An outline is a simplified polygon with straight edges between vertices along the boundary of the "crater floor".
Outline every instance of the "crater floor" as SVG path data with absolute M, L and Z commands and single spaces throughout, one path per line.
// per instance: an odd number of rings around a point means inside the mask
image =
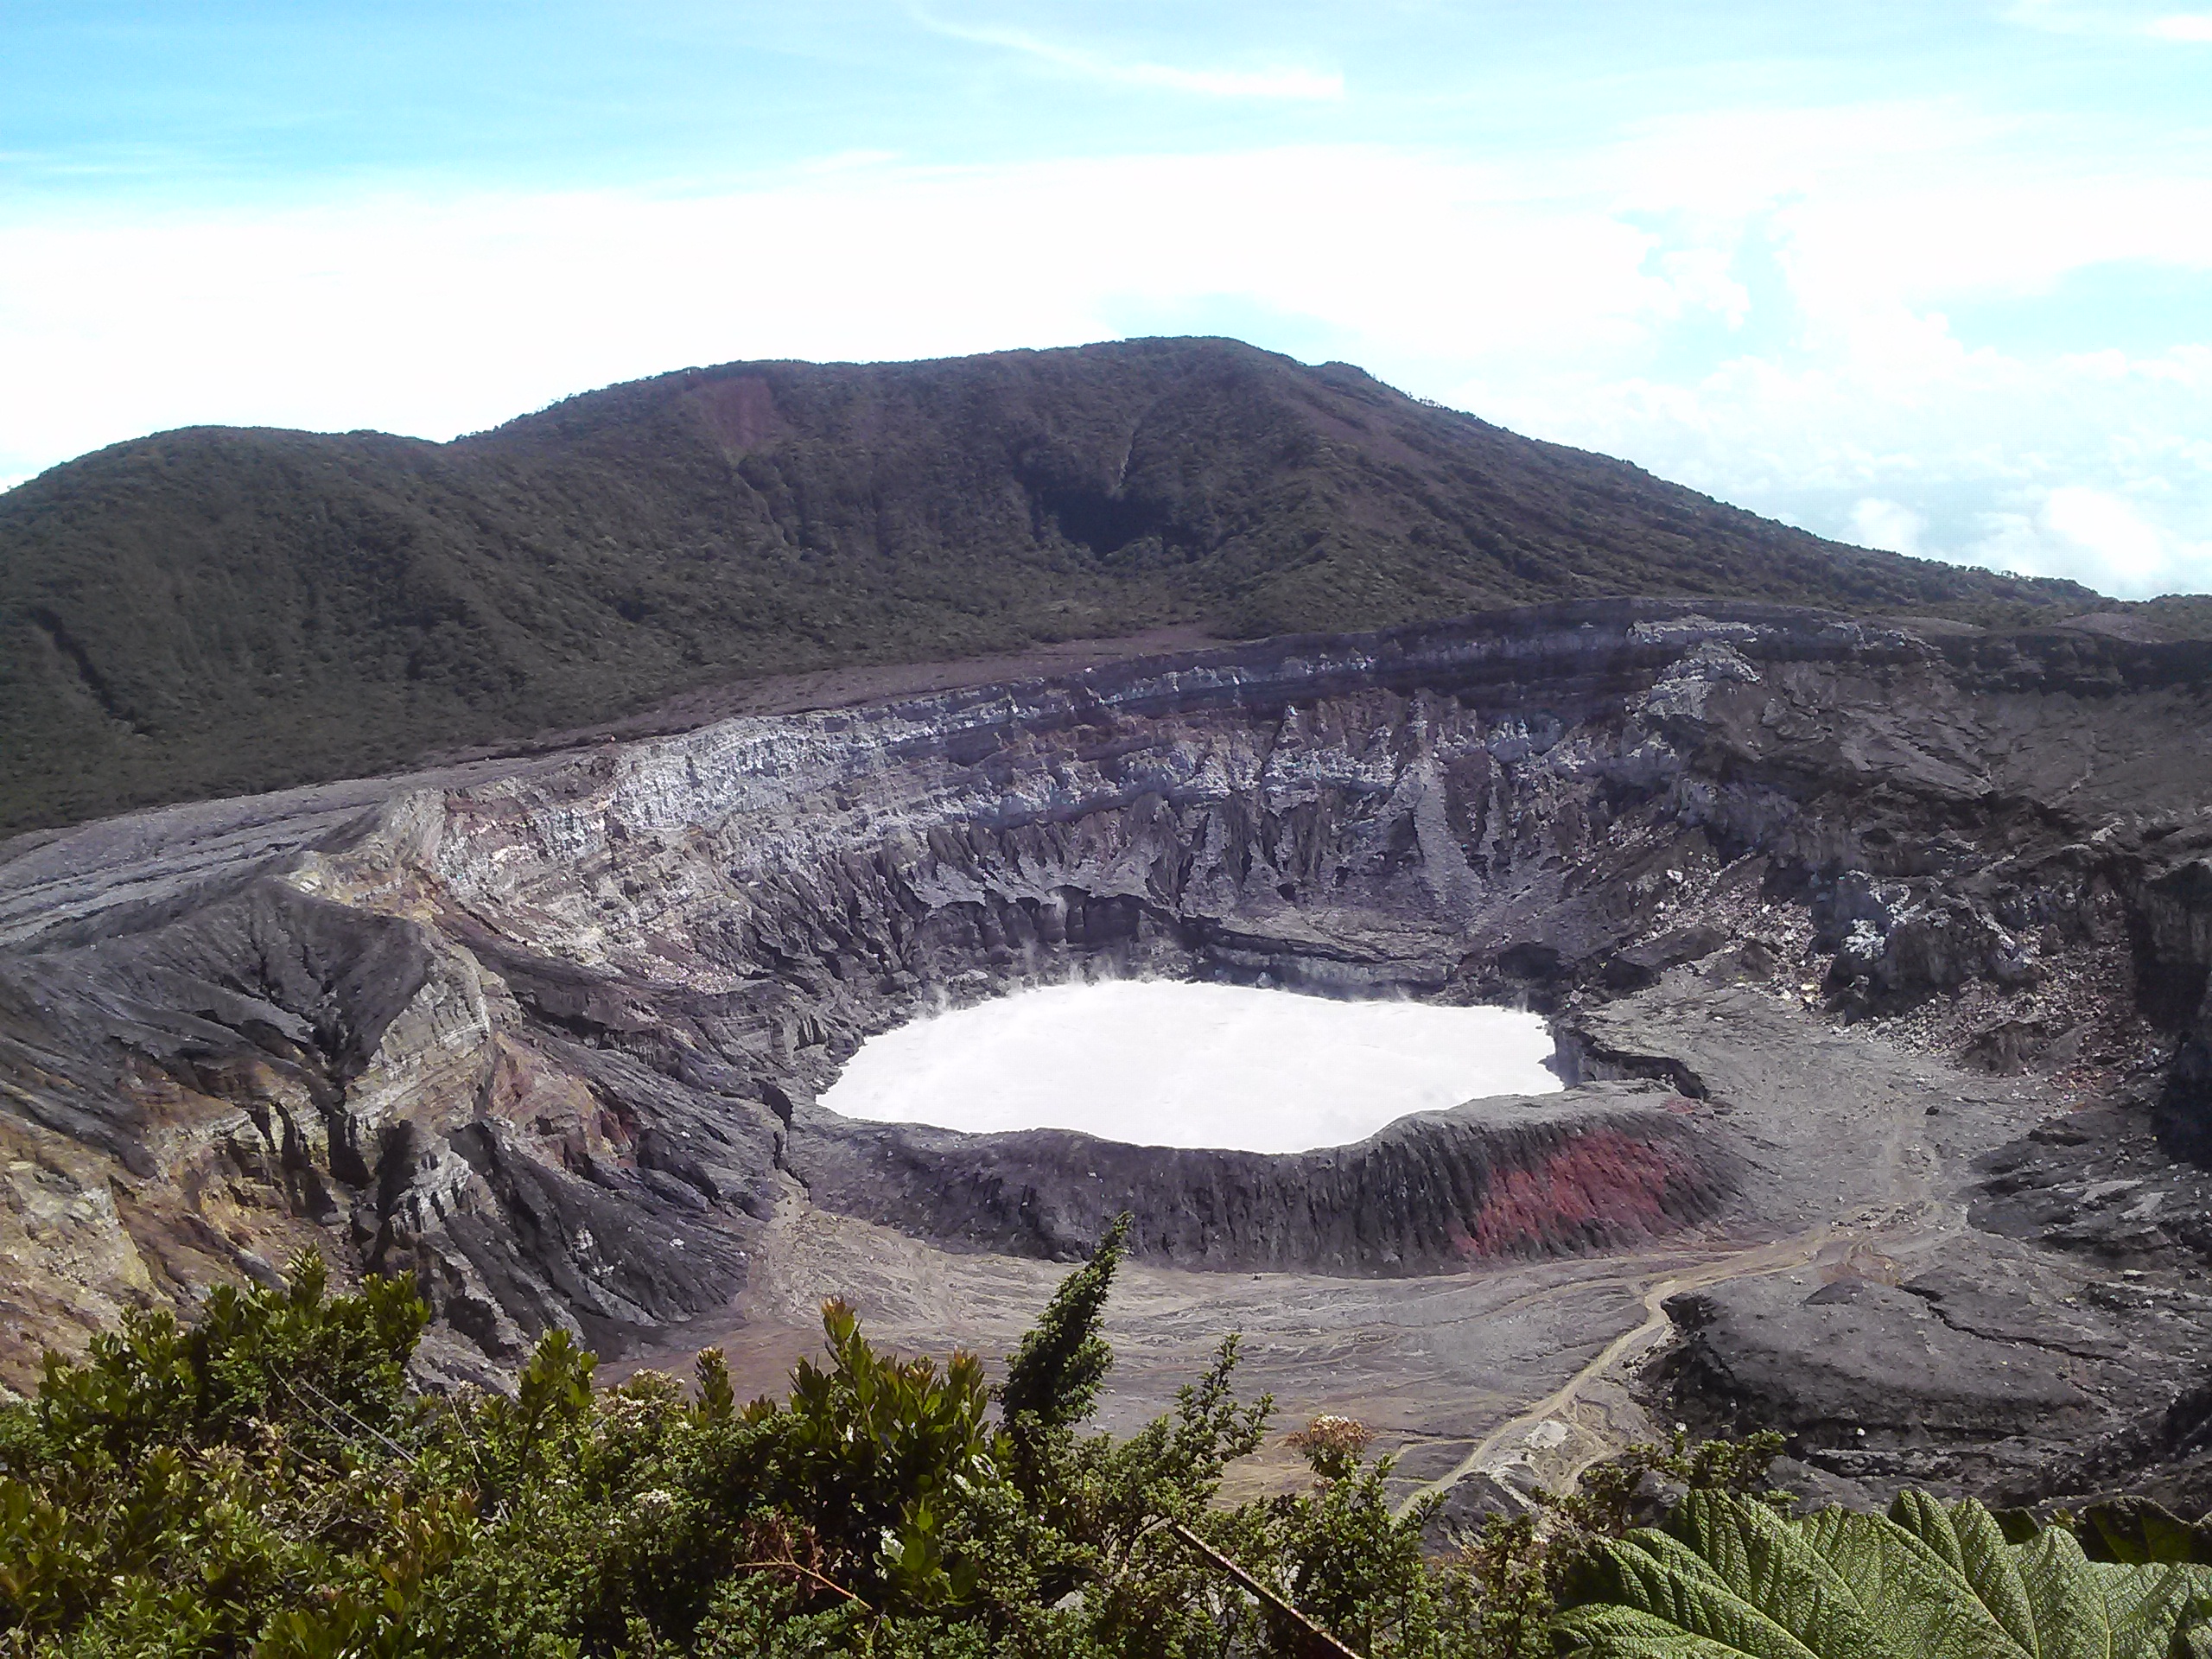
M 1173 1271 L 1140 1261 L 1124 1268 L 1106 1319 L 1116 1357 L 1104 1421 L 1128 1427 L 1167 1408 L 1230 1331 L 1243 1333 L 1243 1387 L 1274 1392 L 1286 1427 L 1326 1411 L 1359 1416 L 1399 1455 L 1402 1497 L 1478 1472 L 1512 1485 L 1558 1487 L 1592 1459 L 1666 1427 L 1630 1391 L 1637 1364 L 1663 1350 L 1672 1328 L 1661 1304 L 1678 1293 L 1767 1279 L 1804 1294 L 1870 1271 L 1891 1279 L 1977 1260 L 1965 1202 L 1975 1157 L 2021 1135 L 2054 1109 L 2057 1098 L 2042 1080 L 1990 1077 L 1870 1034 L 1840 1032 L 1798 1000 L 1711 982 L 1684 969 L 1657 987 L 1588 1016 L 1597 1035 L 1684 1067 L 1713 1090 L 1713 1100 L 1678 1107 L 1707 1114 L 1748 1153 L 1743 1200 L 1732 1215 L 1651 1246 L 1592 1255 L 1491 1264 L 1457 1273 L 1382 1280 L 1331 1274 Z M 759 1268 L 727 1325 L 744 1386 L 771 1391 L 791 1363 L 818 1344 L 820 1300 L 841 1294 L 860 1309 L 873 1333 L 912 1351 L 966 1346 L 993 1358 L 1010 1351 L 1065 1268 L 995 1253 L 950 1252 L 884 1227 L 823 1212 L 794 1192 L 764 1236 Z M 1278 1447 L 1239 1471 L 1254 1486 L 1296 1482 L 1303 1465 Z M 679 1363 L 715 1331 L 703 1329 L 636 1363 Z
M 435 1313 L 422 1362 L 441 1376 L 498 1384 L 547 1327 L 572 1329 L 618 1366 L 725 1341 L 741 1376 L 765 1389 L 814 1340 L 817 1299 L 845 1294 L 901 1345 L 1007 1351 L 1060 1273 L 1127 1211 L 1134 1258 L 1111 1315 L 1121 1419 L 1158 1408 L 1231 1328 L 1288 1414 L 1348 1410 L 1395 1437 L 1406 1494 L 1434 1484 L 1464 1510 L 1564 1474 L 1649 1421 L 1784 1429 L 1803 1480 L 1865 1499 L 1906 1479 L 2024 1502 L 2123 1483 L 2212 1499 L 2212 1196 L 2202 1165 L 2212 1135 L 2212 650 L 2070 631 L 2010 636 L 1747 605 L 1592 601 L 1344 639 L 1284 639 L 847 709 L 730 720 L 678 735 L 420 776 L 170 809 L 0 845 L 0 1374 L 16 1384 L 134 1305 L 181 1307 L 311 1244 L 349 1272 L 413 1273 Z M 870 1042 L 928 1014 L 1076 980 L 1150 977 L 1426 1004 L 1424 1016 L 1508 1003 L 1549 1018 L 1565 1089 L 1465 1103 L 1295 1152 L 1131 1143 L 1058 1127 L 976 1133 L 840 1116 L 818 1098 Z

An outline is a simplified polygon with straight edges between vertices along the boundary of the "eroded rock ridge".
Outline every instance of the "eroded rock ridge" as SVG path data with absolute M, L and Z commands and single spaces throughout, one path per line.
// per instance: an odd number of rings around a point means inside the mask
M 2206 647 L 1865 623 L 1789 607 L 1625 601 L 1557 606 L 1363 637 L 1292 639 L 849 711 L 731 721 L 681 736 L 437 778 L 176 809 L 10 844 L 0 871 L 0 1133 L 9 1143 L 4 1361 L 18 1378 L 38 1346 L 314 1243 L 357 1268 L 418 1270 L 437 1307 L 441 1363 L 496 1372 L 550 1322 L 616 1352 L 728 1305 L 778 1205 L 806 1201 L 963 1249 L 1065 1256 L 1127 1206 L 1147 1260 L 1394 1275 L 1758 1224 L 1724 1091 L 1664 1046 L 1632 1043 L 1586 1012 L 1685 972 L 1843 1017 L 1917 1020 L 1924 1041 L 1995 1068 L 2070 1064 L 2152 1104 L 2175 1146 L 2202 1134 L 2212 915 Z M 1283 1158 L 1126 1148 L 1054 1133 L 973 1138 L 836 1120 L 812 1100 L 861 1039 L 929 1009 L 1075 975 L 1229 976 L 1330 995 L 1516 999 L 1558 1014 L 1578 1089 L 1403 1122 L 1358 1147 Z

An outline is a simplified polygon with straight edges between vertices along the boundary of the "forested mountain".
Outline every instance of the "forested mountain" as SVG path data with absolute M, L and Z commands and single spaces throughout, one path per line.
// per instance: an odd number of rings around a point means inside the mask
M 784 670 L 954 658 L 1048 639 L 1112 637 L 1163 622 L 1198 622 L 1223 635 L 1353 629 L 1535 601 L 1605 594 L 1716 594 L 1989 620 L 2056 619 L 2099 602 L 2088 590 L 1842 547 L 1718 503 L 1618 461 L 1527 438 L 1400 394 L 1348 365 L 1310 367 L 1225 340 L 1160 340 L 899 365 L 733 364 L 616 386 L 444 445 L 377 435 L 194 428 L 124 443 L 63 465 L 0 497 L 0 830 L 70 821 L 135 805 L 392 768 L 432 750 L 589 724 L 690 688 Z

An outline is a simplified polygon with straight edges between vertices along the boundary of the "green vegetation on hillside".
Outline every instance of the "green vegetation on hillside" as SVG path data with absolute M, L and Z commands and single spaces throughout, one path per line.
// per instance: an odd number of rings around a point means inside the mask
M 69 462 L 0 497 L 0 833 L 145 804 L 397 768 L 431 751 L 599 722 L 697 686 L 833 664 L 943 660 L 1059 639 L 1110 637 L 1164 622 L 1199 622 L 1224 635 L 1363 628 L 1525 602 L 1612 594 L 1723 595 L 1991 620 L 2062 616 L 2098 603 L 2088 591 L 1843 548 L 1716 503 L 1616 461 L 1529 440 L 1402 396 L 1345 365 L 1311 369 L 1230 341 L 1153 340 L 904 365 L 730 365 L 609 389 L 446 446 L 375 435 L 196 429 L 135 441 Z
M 1758 1486 L 1779 1440 L 1632 1449 L 1534 1520 L 1493 1521 L 1450 1560 L 1423 1555 L 1424 1504 L 1395 1517 L 1359 1425 L 1325 1417 L 1291 1439 L 1313 1471 L 1305 1490 L 1230 1508 L 1217 1502 L 1224 1467 L 1264 1440 L 1270 1402 L 1236 1400 L 1233 1338 L 1170 1413 L 1127 1439 L 1082 1432 L 1110 1360 L 1096 1324 L 1121 1249 L 1119 1230 L 1062 1287 L 994 1391 L 974 1357 L 904 1361 L 874 1351 L 842 1303 L 825 1306 L 826 1364 L 801 1363 L 787 1402 L 738 1403 L 720 1351 L 700 1354 L 691 1390 L 655 1371 L 598 1390 L 592 1358 L 557 1331 L 542 1339 L 512 1395 L 418 1393 L 406 1369 L 426 1314 L 407 1282 L 370 1279 L 359 1294 L 331 1295 L 319 1260 L 302 1257 L 283 1287 L 215 1290 L 189 1330 L 165 1313 L 134 1314 L 77 1364 L 52 1357 L 36 1399 L 0 1408 L 0 1652 L 26 1656 L 476 1656 L 872 1654 L 1028 1656 L 1338 1655 L 1544 1659 L 1559 1640 L 1606 1659 L 2156 1659 L 2202 1652 L 2212 1581 L 2196 1532 L 2170 1521 L 2083 1529 L 2117 1565 L 2091 1564 L 2071 1535 L 1906 1495 L 1889 1521 L 1828 1512 L 1790 1522 Z M 1630 1528 L 1655 1480 L 1688 1492 L 1662 1531 Z

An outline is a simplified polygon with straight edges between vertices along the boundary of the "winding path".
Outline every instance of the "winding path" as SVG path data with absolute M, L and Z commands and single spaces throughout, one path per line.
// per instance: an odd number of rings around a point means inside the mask
M 1653 1258 L 1624 1262 L 1616 1282 L 1639 1283 L 1643 1320 L 1614 1338 L 1560 1386 L 1489 1432 L 1462 1459 L 1403 1498 L 1399 1512 L 1475 1473 L 1525 1468 L 1546 1491 L 1566 1491 L 1586 1470 L 1648 1433 L 1642 1412 L 1626 1395 L 1627 1370 L 1663 1338 L 1671 1325 L 1662 1305 L 1678 1293 L 1853 1258 L 1863 1250 L 1881 1256 L 1917 1254 L 1964 1227 L 1965 1207 L 1939 1194 L 1939 1165 L 1916 1140 L 1916 1121 L 1925 1109 L 1907 1096 L 1891 1112 L 1877 1162 L 1877 1190 L 1853 1203 L 1851 1212 L 1783 1237 L 1707 1256 L 1688 1268 L 1673 1262 L 1646 1279 Z M 1617 1395 L 1613 1401 L 1591 1397 L 1604 1390 Z

